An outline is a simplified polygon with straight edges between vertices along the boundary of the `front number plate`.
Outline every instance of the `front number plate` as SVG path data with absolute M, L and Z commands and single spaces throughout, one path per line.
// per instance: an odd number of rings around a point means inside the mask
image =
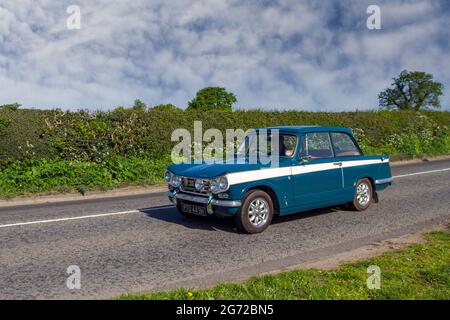
M 182 209 L 183 211 L 194 215 L 203 216 L 207 216 L 206 208 L 202 206 L 187 204 L 182 204 Z

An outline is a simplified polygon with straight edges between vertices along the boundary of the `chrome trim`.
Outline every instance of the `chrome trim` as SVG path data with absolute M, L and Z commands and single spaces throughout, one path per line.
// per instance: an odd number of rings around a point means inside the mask
M 199 192 L 189 191 L 180 187 L 180 192 L 181 190 L 184 194 L 185 193 L 201 196 L 209 196 L 213 194 L 211 192 L 203 193 Z
M 212 199 L 211 202 L 212 205 L 224 207 L 241 207 L 241 201 L 237 200 L 226 200 Z
M 169 199 L 170 202 L 172 202 L 172 204 L 176 205 L 176 200 L 177 190 L 171 191 L 169 190 L 165 193 L 166 195 Z
M 384 184 L 391 183 L 393 182 L 393 178 L 391 177 L 389 178 L 375 180 L 375 184 Z
M 213 199 L 212 196 L 206 197 L 202 196 L 198 196 L 184 193 L 179 193 L 175 191 L 167 191 L 166 194 L 173 203 L 175 198 L 175 200 L 179 199 L 198 203 L 203 204 L 208 206 L 209 205 L 225 207 L 240 207 L 241 205 L 241 201 L 237 200 L 227 200 Z
M 165 195 L 169 197 L 174 197 L 176 195 L 176 191 L 171 191 L 169 190 L 165 192 Z
M 182 193 L 178 193 L 176 196 L 177 199 L 179 199 L 194 202 L 203 204 L 207 205 L 210 202 L 208 197 L 204 197 L 198 196 Z

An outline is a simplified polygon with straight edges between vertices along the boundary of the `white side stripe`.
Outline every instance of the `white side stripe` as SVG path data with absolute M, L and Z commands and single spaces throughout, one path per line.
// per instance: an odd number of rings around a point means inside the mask
M 380 159 L 375 159 L 373 160 L 363 160 L 345 161 L 341 161 L 343 165 L 342 167 L 350 167 L 366 165 L 376 164 L 388 162 L 390 161 L 386 159 L 384 161 Z
M 311 164 L 307 165 L 295 166 L 291 167 L 292 176 L 293 175 L 303 174 L 307 173 L 318 172 L 322 171 L 335 169 L 339 169 L 340 167 L 335 165 L 332 163 L 325 163 L 321 164 Z
M 390 160 L 372 159 L 374 160 L 365 160 L 343 161 L 335 160 L 343 165 L 339 166 L 334 165 L 334 162 L 315 164 L 302 165 L 276 168 L 272 168 L 248 171 L 232 173 L 228 174 L 228 179 L 229 185 L 239 184 L 242 183 L 260 180 L 300 174 L 316 172 L 335 169 L 352 167 L 366 165 L 377 164 L 387 162 Z
M 291 167 L 283 167 L 279 168 L 273 168 L 257 170 L 248 171 L 232 173 L 228 174 L 228 181 L 229 185 L 244 183 L 246 182 L 266 179 L 292 175 L 291 174 Z

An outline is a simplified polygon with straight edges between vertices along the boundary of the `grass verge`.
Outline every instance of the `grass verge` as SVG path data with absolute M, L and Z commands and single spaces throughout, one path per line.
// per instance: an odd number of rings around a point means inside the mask
M 450 230 L 426 233 L 426 242 L 422 244 L 416 244 L 401 250 L 386 253 L 381 256 L 368 260 L 345 264 L 333 270 L 327 271 L 313 269 L 309 270 L 297 270 L 258 277 L 254 277 L 242 283 L 223 283 L 207 289 L 179 289 L 171 291 L 142 294 L 124 294 L 118 299 L 264 299 L 418 299 L 450 299 Z M 381 288 L 369 290 L 367 286 L 368 267 L 374 265 L 381 269 Z
M 114 156 L 99 163 L 84 161 L 52 160 L 48 159 L 30 160 L 23 163 L 17 163 L 0 171 L 0 198 L 10 198 L 15 196 L 48 192 L 64 192 L 77 191 L 83 195 L 88 191 L 97 189 L 104 190 L 123 186 L 136 185 L 152 185 L 164 182 L 164 172 L 171 160 L 167 157 L 157 160 L 133 157 Z

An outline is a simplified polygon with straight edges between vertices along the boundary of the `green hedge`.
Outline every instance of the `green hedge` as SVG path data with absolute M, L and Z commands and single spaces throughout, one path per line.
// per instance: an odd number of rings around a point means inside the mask
M 51 159 L 74 160 L 100 162 L 112 155 L 144 157 L 158 159 L 163 155 L 169 155 L 174 144 L 170 141 L 172 130 L 179 128 L 186 128 L 192 131 L 194 120 L 202 121 L 204 130 L 211 128 L 217 128 L 223 131 L 228 128 L 241 128 L 245 130 L 250 128 L 280 125 L 329 125 L 351 127 L 365 150 L 370 153 L 377 152 L 388 153 L 399 156 L 412 157 L 424 154 L 438 154 L 448 152 L 448 142 L 450 118 L 450 112 L 403 112 L 377 111 L 330 113 L 326 112 L 277 111 L 267 112 L 257 110 L 251 111 L 219 112 L 189 112 L 178 109 L 152 109 L 145 111 L 119 108 L 110 112 L 63 112 L 59 110 L 0 110 L 0 118 L 4 118 L 10 123 L 2 129 L 3 133 L 0 137 L 0 166 L 4 167 L 16 161 L 47 158 Z
M 64 192 L 76 190 L 83 194 L 88 190 L 97 189 L 104 190 L 110 188 L 124 185 L 139 184 L 151 184 L 163 182 L 163 174 L 170 160 L 167 156 L 159 160 L 155 160 L 132 157 L 128 157 L 114 156 L 99 163 L 84 161 L 54 160 L 47 159 L 29 160 L 14 163 L 0 171 L 0 196 L 7 197 L 29 193 L 56 191 Z
M 425 111 L 420 112 L 364 111 L 333 113 L 329 112 L 277 111 L 218 111 L 200 112 L 161 107 L 144 110 L 118 108 L 107 112 L 64 112 L 60 110 L 37 110 L 0 108 L 0 195 L 10 195 L 29 192 L 47 191 L 57 189 L 82 190 L 96 187 L 107 188 L 126 183 L 160 183 L 165 165 L 170 162 L 169 155 L 175 142 L 171 142 L 171 133 L 178 128 L 186 128 L 192 132 L 194 121 L 202 121 L 203 129 L 216 128 L 224 132 L 227 128 L 242 129 L 280 125 L 329 125 L 353 128 L 356 137 L 365 152 L 369 154 L 390 154 L 393 159 L 418 157 L 424 155 L 450 154 L 450 112 Z

